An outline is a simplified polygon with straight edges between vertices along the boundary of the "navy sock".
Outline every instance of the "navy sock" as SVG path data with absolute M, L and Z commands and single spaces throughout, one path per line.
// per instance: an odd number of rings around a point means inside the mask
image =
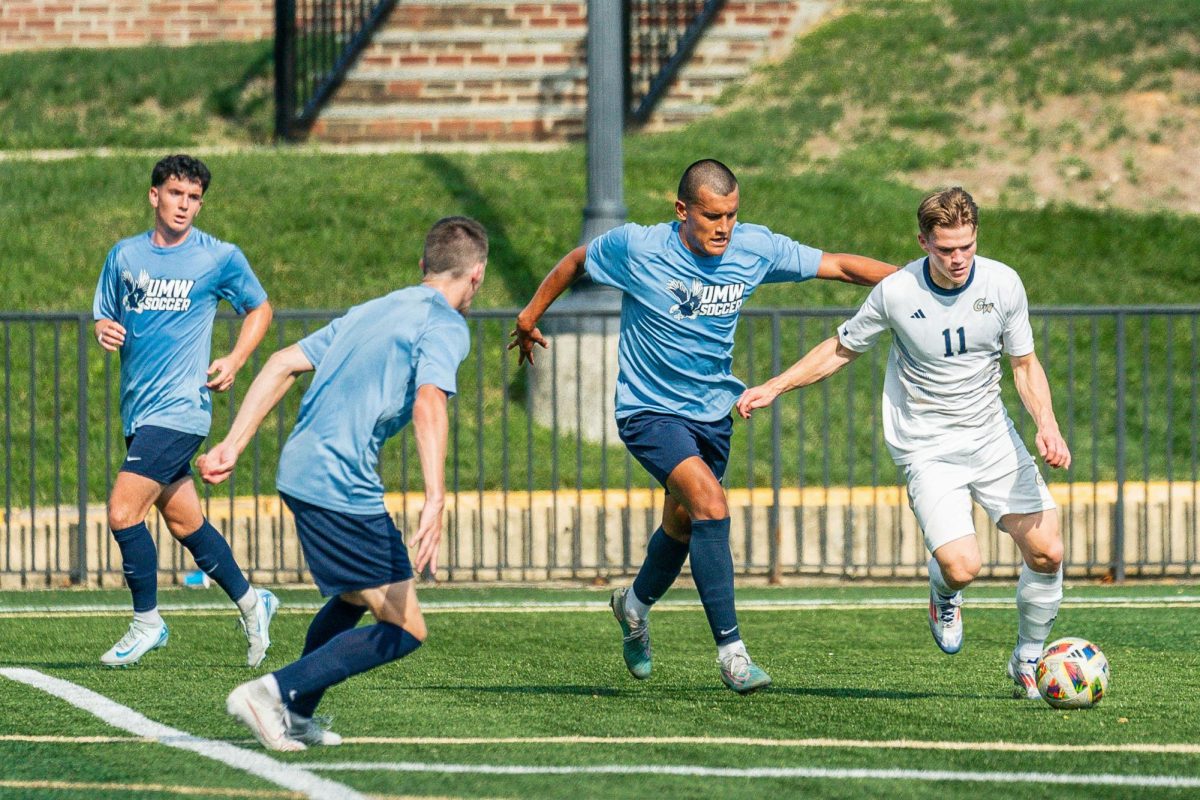
M 273 673 L 277 681 L 284 704 L 290 706 L 296 699 L 322 691 L 352 676 L 401 658 L 418 648 L 422 642 L 399 626 L 386 622 L 377 622 L 372 625 L 353 629 L 339 634 L 322 646 L 289 665 Z
M 730 518 L 718 520 L 693 521 L 690 545 L 691 570 L 715 641 L 718 646 L 740 639 L 734 601 L 733 565 L 729 544 Z
M 648 544 L 646 557 L 631 588 L 638 599 L 648 607 L 663 597 L 678 576 L 689 553 L 689 545 L 668 536 L 660 526 L 652 536 Z
M 353 605 L 334 595 L 314 617 L 308 629 L 302 655 L 307 655 L 313 652 L 341 633 L 355 628 L 367 610 L 365 606 Z M 309 694 L 299 695 L 289 703 L 289 709 L 304 718 L 312 716 L 324 693 L 322 689 Z
M 135 613 L 153 610 L 157 607 L 157 553 L 154 541 L 146 525 L 144 522 L 127 528 L 112 531 L 122 556 L 124 576 L 133 598 L 133 609 Z
M 181 544 L 190 551 L 198 567 L 211 577 L 235 603 L 250 590 L 250 586 L 237 563 L 227 542 L 221 535 L 206 519 L 197 531 L 180 540 Z

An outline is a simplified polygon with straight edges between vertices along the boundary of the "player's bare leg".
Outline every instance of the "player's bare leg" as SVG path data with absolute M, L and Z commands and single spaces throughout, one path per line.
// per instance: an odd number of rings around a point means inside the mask
M 976 537 L 973 532 L 943 544 L 934 551 L 929 562 L 930 595 L 928 613 L 930 629 L 936 644 L 946 654 L 954 654 L 960 651 L 963 644 L 964 632 L 961 609 L 962 599 L 962 590 L 972 582 L 981 569 L 981 558 Z
M 1056 508 L 1027 514 L 1008 514 L 1001 518 L 999 527 L 1011 535 L 1022 555 L 1023 563 L 1017 587 L 1018 640 L 1008 664 L 1007 672 L 1014 682 L 1014 695 L 1034 699 L 1039 696 L 1033 671 L 1049 636 L 1062 599 L 1062 568 L 1063 549 Z

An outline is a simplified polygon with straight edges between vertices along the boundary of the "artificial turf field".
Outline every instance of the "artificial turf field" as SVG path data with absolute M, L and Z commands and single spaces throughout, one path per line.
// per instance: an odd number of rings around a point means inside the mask
M 607 610 L 607 589 L 421 588 L 431 638 L 412 656 L 331 689 L 322 705 L 347 743 L 296 754 L 265 753 L 224 711 L 225 694 L 249 675 L 234 612 L 218 590 L 162 590 L 159 599 L 171 631 L 171 643 L 128 670 L 104 670 L 96 659 L 127 627 L 127 595 L 120 591 L 0 592 L 0 798 L 295 797 L 629 798 L 865 798 L 986 797 L 1200 798 L 1200 585 L 1190 583 L 1107 586 L 1069 582 L 1054 634 L 1088 637 L 1104 648 L 1113 668 L 1110 693 L 1096 709 L 1062 713 L 1040 702 L 1012 700 L 1003 668 L 1016 632 L 1011 584 L 973 586 L 964 605 L 967 641 L 962 653 L 948 658 L 933 645 L 925 621 L 925 585 L 740 588 L 740 621 L 753 657 L 773 675 L 774 686 L 753 696 L 739 697 L 721 686 L 705 619 L 693 590 L 675 588 L 653 615 L 654 675 L 635 682 L 621 664 L 618 628 Z M 280 667 L 298 654 L 309 618 L 320 600 L 312 590 L 278 590 L 284 608 L 275 619 L 266 669 Z

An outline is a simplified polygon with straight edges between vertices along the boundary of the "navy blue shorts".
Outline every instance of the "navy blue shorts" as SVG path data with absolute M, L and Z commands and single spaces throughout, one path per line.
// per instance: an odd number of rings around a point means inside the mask
M 169 485 L 191 475 L 190 461 L 207 437 L 156 426 L 146 425 L 136 429 L 133 435 L 125 437 L 127 456 L 119 471 L 129 472 L 143 476 L 162 484 Z
M 414 575 L 403 536 L 387 513 L 360 515 L 338 512 L 308 503 L 280 492 L 281 497 L 293 513 L 302 549 L 310 572 L 322 595 L 329 596 L 410 580 Z
M 639 412 L 617 421 L 618 433 L 630 452 L 639 463 L 665 487 L 667 477 L 681 463 L 688 458 L 698 455 L 708 465 L 718 480 L 723 479 L 728 461 L 732 428 L 732 418 L 728 416 L 712 422 L 700 422 L 674 415 L 651 412 Z

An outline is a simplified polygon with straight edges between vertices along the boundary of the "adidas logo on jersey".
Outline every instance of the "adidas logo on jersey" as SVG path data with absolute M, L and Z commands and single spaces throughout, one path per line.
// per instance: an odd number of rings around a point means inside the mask
M 926 316 L 922 309 L 919 309 L 911 315 L 910 318 L 917 319 L 925 319 Z

